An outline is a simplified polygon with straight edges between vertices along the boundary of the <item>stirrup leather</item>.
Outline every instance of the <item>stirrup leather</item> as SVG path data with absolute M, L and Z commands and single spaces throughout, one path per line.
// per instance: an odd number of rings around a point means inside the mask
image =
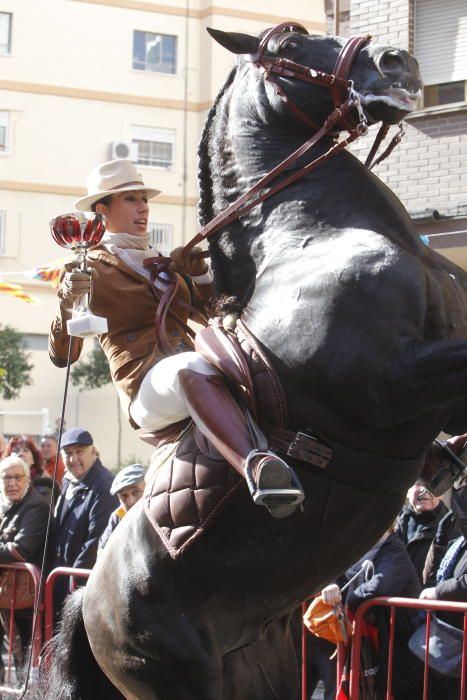
M 282 504 L 293 505 L 298 505 L 304 500 L 305 496 L 302 486 L 294 470 L 287 463 L 274 453 L 268 450 L 265 451 L 261 450 L 253 449 L 246 458 L 244 467 L 245 477 L 250 493 L 255 504 L 260 505 L 269 506 Z M 287 488 L 269 489 L 259 489 L 253 477 L 253 470 L 252 461 L 262 457 L 271 457 L 282 465 L 289 472 L 291 479 L 291 486 Z

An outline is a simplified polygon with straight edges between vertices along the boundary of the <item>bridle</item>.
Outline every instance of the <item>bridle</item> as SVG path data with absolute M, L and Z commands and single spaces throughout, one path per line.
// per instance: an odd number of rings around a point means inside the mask
M 304 25 L 284 22 L 269 30 L 261 39 L 256 53 L 251 55 L 251 62 L 263 69 L 263 78 L 273 84 L 276 92 L 296 116 L 316 132 L 306 142 L 263 177 L 251 188 L 215 217 L 206 225 L 184 247 L 183 251 L 186 255 L 193 247 L 214 234 L 262 202 L 313 170 L 331 157 L 368 132 L 368 125 L 359 97 L 349 76 L 351 68 L 359 51 L 372 39 L 370 35 L 350 38 L 341 50 L 337 59 L 332 73 L 326 73 L 281 57 L 265 55 L 266 47 L 273 36 L 289 31 L 309 35 Z M 279 76 L 291 78 L 328 87 L 333 101 L 334 109 L 321 126 L 314 123 L 287 95 L 277 80 Z M 334 143 L 327 151 L 269 188 L 264 189 L 325 137 L 331 137 Z M 402 130 L 396 135 L 386 150 L 376 161 L 372 162 L 380 144 L 389 130 L 389 124 L 382 124 L 365 164 L 370 168 L 385 158 L 401 140 Z M 343 128 L 349 132 L 347 138 L 337 141 L 336 136 Z
M 308 35 L 306 28 L 299 24 L 282 23 L 271 29 L 263 36 L 259 44 L 257 53 L 251 56 L 252 62 L 263 69 L 263 79 L 274 84 L 276 92 L 296 115 L 306 124 L 317 131 L 320 127 L 303 113 L 287 95 L 282 87 L 276 80 L 275 76 L 287 77 L 323 86 L 329 88 L 335 109 L 345 105 L 349 99 L 357 111 L 358 120 L 353 119 L 349 114 L 343 114 L 341 121 L 335 126 L 350 131 L 358 127 L 361 136 L 367 133 L 367 122 L 360 104 L 359 95 L 354 91 L 353 83 L 348 77 L 354 61 L 361 48 L 371 40 L 371 35 L 353 37 L 348 40 L 340 52 L 333 69 L 332 73 L 326 73 L 295 62 L 289 59 L 275 56 L 265 56 L 264 53 L 271 38 L 275 35 L 290 31 Z
M 256 53 L 251 55 L 250 61 L 263 70 L 263 79 L 273 84 L 275 92 L 287 105 L 293 113 L 315 132 L 309 139 L 262 178 L 256 184 L 210 221 L 183 247 L 183 253 L 188 255 L 192 248 L 256 206 L 314 169 L 354 141 L 368 132 L 368 125 L 359 97 L 349 76 L 353 64 L 358 53 L 371 39 L 370 35 L 350 38 L 341 50 L 331 73 L 326 73 L 281 57 L 264 55 L 271 37 L 289 31 L 308 35 L 306 28 L 299 24 L 285 22 L 270 29 L 261 39 Z M 170 306 L 176 294 L 177 278 L 169 269 L 171 259 L 163 256 L 145 259 L 145 266 L 149 268 L 154 291 L 159 300 L 155 321 L 157 333 L 162 350 L 168 354 L 173 352 L 165 330 L 165 322 L 167 313 L 189 334 L 190 330 L 182 320 L 177 318 Z M 277 77 L 285 77 L 329 87 L 334 108 L 321 126 L 316 124 L 292 101 L 278 81 Z M 320 156 L 268 187 L 272 183 L 325 137 L 332 138 L 332 146 Z M 372 164 L 373 159 L 380 144 L 389 130 L 389 124 L 382 124 L 365 164 L 370 168 L 388 155 L 401 139 L 401 134 L 396 135 L 384 153 Z M 337 135 L 344 129 L 348 131 L 347 138 L 337 141 Z M 209 252 L 203 252 L 198 257 L 208 257 Z

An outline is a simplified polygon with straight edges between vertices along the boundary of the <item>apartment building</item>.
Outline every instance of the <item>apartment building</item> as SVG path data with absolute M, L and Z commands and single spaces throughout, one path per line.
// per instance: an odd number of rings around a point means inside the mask
M 0 0 L 0 280 L 20 284 L 39 301 L 35 306 L 0 293 L 1 322 L 24 332 L 34 363 L 33 386 L 24 388 L 19 399 L 0 403 L 0 430 L 7 434 L 22 432 L 37 435 L 56 428 L 61 410 L 65 373 L 51 365 L 46 351 L 48 327 L 55 308 L 55 291 L 47 284 L 30 278 L 33 269 L 68 255 L 52 241 L 47 224 L 52 217 L 71 210 L 74 200 L 85 193 L 85 175 L 98 163 L 116 157 L 129 157 L 137 163 L 147 185 L 163 191 L 149 209 L 153 241 L 163 253 L 191 238 L 197 230 L 197 144 L 206 113 L 235 59 L 208 36 L 206 27 L 255 33 L 284 20 L 299 21 L 315 34 L 327 31 L 322 0 L 257 1 L 223 0 L 215 6 L 208 0 L 78 0 Z M 116 467 L 118 456 L 118 406 L 112 385 L 84 393 L 70 386 L 66 411 L 66 427 L 81 425 L 92 431 L 105 464 Z M 147 459 L 152 449 L 140 441 L 123 416 L 120 446 L 121 459 Z

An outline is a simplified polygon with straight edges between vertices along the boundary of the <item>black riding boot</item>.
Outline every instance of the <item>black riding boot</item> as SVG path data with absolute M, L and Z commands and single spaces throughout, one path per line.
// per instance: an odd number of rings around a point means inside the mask
M 279 518 L 288 516 L 296 510 L 297 506 L 304 498 L 304 492 L 293 470 L 279 457 L 268 450 L 266 439 L 249 415 L 244 415 L 220 375 L 204 375 L 193 370 L 183 369 L 178 374 L 182 391 L 189 413 L 203 433 L 220 453 L 246 480 L 255 503 L 266 506 L 272 515 Z

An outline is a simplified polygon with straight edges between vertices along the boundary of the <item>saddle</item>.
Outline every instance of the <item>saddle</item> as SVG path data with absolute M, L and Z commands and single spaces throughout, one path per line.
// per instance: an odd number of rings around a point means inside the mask
M 247 488 L 245 481 L 224 459 L 191 421 L 187 420 L 158 433 L 140 434 L 141 438 L 157 446 L 148 475 L 143 501 L 145 513 L 172 557 L 177 558 L 205 531 L 230 500 L 243 489 Z M 198 332 L 195 342 L 195 349 L 221 372 L 232 393 L 240 403 L 246 406 L 265 433 L 270 444 L 289 458 L 307 461 L 315 467 L 326 468 L 332 456 L 332 451 L 313 437 L 300 433 L 293 433 L 288 430 L 287 404 L 281 383 L 264 350 L 239 319 L 234 329 L 224 328 L 219 319 L 213 319 L 207 327 Z

